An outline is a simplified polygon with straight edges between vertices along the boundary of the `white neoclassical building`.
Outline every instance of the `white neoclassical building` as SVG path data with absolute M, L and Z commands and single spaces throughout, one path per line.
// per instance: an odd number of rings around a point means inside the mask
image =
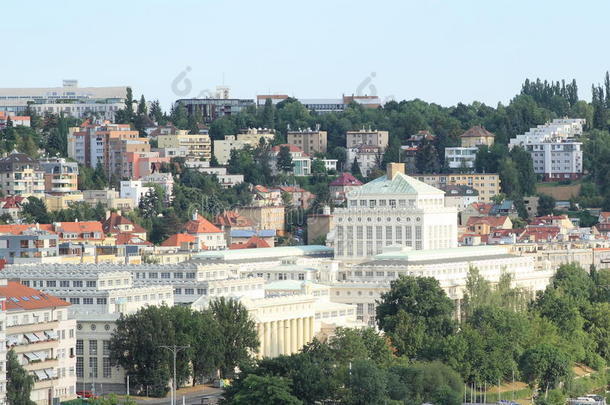
M 452 248 L 457 246 L 457 211 L 455 207 L 445 207 L 444 192 L 404 174 L 404 163 L 389 163 L 386 175 L 381 177 L 347 193 L 347 207 L 335 209 L 335 227 L 331 234 L 334 244 L 335 259 L 344 260 L 361 260 L 382 253 L 384 246 L 399 245 L 411 247 L 417 250 Z

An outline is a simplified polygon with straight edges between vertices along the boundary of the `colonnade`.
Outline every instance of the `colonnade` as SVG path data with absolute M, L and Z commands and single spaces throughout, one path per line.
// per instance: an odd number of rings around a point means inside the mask
M 260 343 L 259 357 L 275 357 L 281 355 L 289 355 L 297 352 L 306 344 L 312 341 L 314 334 L 314 316 L 304 317 L 273 321 L 261 322 L 257 324 L 258 335 Z

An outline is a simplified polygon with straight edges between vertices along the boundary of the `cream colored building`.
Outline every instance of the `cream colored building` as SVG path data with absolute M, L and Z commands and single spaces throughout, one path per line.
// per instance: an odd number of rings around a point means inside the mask
M 186 148 L 187 152 L 187 158 L 207 161 L 211 159 L 211 140 L 209 134 L 189 134 L 187 130 L 176 130 L 175 134 L 162 134 L 157 136 L 158 148 Z
M 305 153 L 311 156 L 315 155 L 317 153 L 326 153 L 327 149 L 327 132 L 325 131 L 306 129 L 308 130 L 288 131 L 287 136 L 287 143 L 298 147 Z
M 55 297 L 17 283 L 4 280 L 0 288 L 0 295 L 6 298 L 6 345 L 16 353 L 18 360 L 28 373 L 34 376 L 35 383 L 32 389 L 30 399 L 40 405 L 51 405 L 54 398 L 64 401 L 76 398 L 75 349 L 75 319 L 69 319 L 68 308 L 70 304 Z
M 412 176 L 418 180 L 434 187 L 441 188 L 450 185 L 462 185 L 471 187 L 477 191 L 479 196 L 479 202 L 491 202 L 493 197 L 500 193 L 500 179 L 498 174 L 480 174 L 476 173 L 464 174 L 450 174 L 413 174 Z
M 226 165 L 230 158 L 231 150 L 239 150 L 248 145 L 254 148 L 260 143 L 261 139 L 268 143 L 272 142 L 275 136 L 275 130 L 250 128 L 243 133 L 235 135 L 226 135 L 224 140 L 214 140 L 214 154 L 219 164 Z
M 53 195 L 48 194 L 44 196 L 44 202 L 46 207 L 48 211 L 56 211 L 69 208 L 71 204 L 84 201 L 83 193 L 79 192 L 76 192 L 71 194 Z
M 114 189 L 92 190 L 83 190 L 83 197 L 86 203 L 94 207 L 99 203 L 106 208 L 118 210 L 125 212 L 132 210 L 134 207 L 132 198 L 121 198 L 120 193 Z
M 346 149 L 354 148 L 361 145 L 366 145 L 379 147 L 383 151 L 387 148 L 389 141 L 389 131 L 367 130 L 363 129 L 356 131 L 346 131 Z
M 45 192 L 44 175 L 44 171 L 40 165 L 36 160 L 25 154 L 14 151 L 7 156 L 0 159 L 0 190 L 6 195 L 16 195 L 24 197 L 33 196 L 39 198 L 43 197 Z
M 285 218 L 285 210 L 283 206 L 247 206 L 234 210 L 239 214 L 249 219 L 257 229 L 272 229 L 276 231 L 277 235 L 282 236 L 284 235 Z

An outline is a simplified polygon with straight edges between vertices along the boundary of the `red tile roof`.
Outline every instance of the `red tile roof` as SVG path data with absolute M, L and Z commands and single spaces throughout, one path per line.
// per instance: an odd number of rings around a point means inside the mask
M 359 186 L 363 184 L 351 174 L 346 172 L 347 173 L 342 173 L 338 178 L 332 181 L 329 185 L 330 186 Z
M 119 233 L 116 238 L 116 245 L 138 245 L 149 246 L 153 244 L 132 233 Z
M 508 218 L 507 216 L 473 216 L 468 218 L 467 224 L 468 228 L 477 224 L 485 223 L 492 227 L 498 227 L 503 226 Z
M 60 307 L 69 306 L 69 303 L 56 297 L 23 285 L 17 282 L 8 281 L 7 285 L 0 285 L 0 296 L 6 297 L 6 310 L 30 310 L 46 308 Z
M 196 220 L 190 220 L 183 226 L 183 230 L 190 234 L 213 233 L 218 233 L 223 232 L 214 225 L 199 214 L 198 214 Z
M 79 235 L 83 233 L 97 233 L 100 235 L 100 239 L 103 239 L 104 233 L 101 222 L 97 221 L 84 221 L 82 222 L 62 222 L 58 223 L 55 227 L 55 231 L 62 234 L 69 233 L 75 233 Z
M 3 209 L 18 208 L 21 203 L 24 199 L 24 197 L 18 196 L 8 196 L 6 197 L 0 198 L 0 204 Z
M 273 153 L 274 152 L 279 152 L 282 147 L 288 147 L 289 151 L 293 153 L 302 152 L 303 152 L 302 149 L 295 145 L 291 144 L 282 144 L 274 146 L 272 148 Z
M 231 250 L 239 249 L 254 248 L 269 248 L 270 246 L 266 241 L 256 236 L 252 236 L 252 237 L 248 239 L 245 243 L 235 243 L 231 244 L 228 248 Z
M 306 190 L 300 187 L 296 186 L 278 186 L 279 190 L 289 193 L 293 193 L 297 192 L 302 193 L 306 192 Z
M 602 219 L 602 220 L 607 221 L 610 219 L 610 212 L 600 212 L 599 216 L 600 215 Z
M 485 203 L 479 203 L 477 202 L 472 204 L 469 206 L 473 208 L 481 214 L 486 215 L 488 215 L 492 208 L 493 208 L 493 204 Z
M 122 232 L 118 226 L 121 225 L 132 225 L 132 233 L 146 233 L 145 229 L 139 225 L 134 223 L 127 218 L 113 211 L 110 215 L 102 224 L 103 231 L 106 233 L 116 234 Z
M 161 243 L 160 246 L 167 247 L 179 247 L 185 243 L 195 243 L 195 237 L 191 235 L 183 233 L 178 233 L 180 234 L 175 234 L 171 236 Z
M 237 226 L 242 227 L 250 227 L 254 225 L 251 220 L 245 217 L 240 215 L 234 211 L 224 211 L 224 212 L 216 216 L 215 220 L 215 224 L 219 226 L 233 227 Z
M 494 137 L 496 136 L 492 133 L 486 130 L 484 127 L 480 126 L 473 126 L 473 127 L 469 129 L 461 135 L 459 136 L 462 137 Z

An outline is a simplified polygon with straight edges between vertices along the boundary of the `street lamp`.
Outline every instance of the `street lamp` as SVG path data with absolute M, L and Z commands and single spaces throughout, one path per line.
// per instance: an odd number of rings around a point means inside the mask
M 176 374 L 177 376 L 176 369 L 176 361 L 177 353 L 182 350 L 186 349 L 190 346 L 182 346 L 172 345 L 170 346 L 160 346 L 158 347 L 166 349 L 172 352 L 173 356 L 173 371 L 172 386 L 171 405 L 176 405 Z

